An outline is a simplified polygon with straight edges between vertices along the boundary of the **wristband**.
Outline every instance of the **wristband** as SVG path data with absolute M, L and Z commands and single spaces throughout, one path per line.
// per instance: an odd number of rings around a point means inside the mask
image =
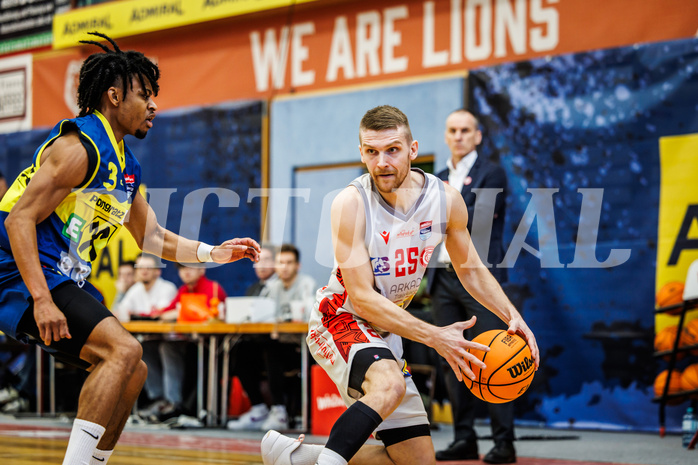
M 201 263 L 205 262 L 209 262 L 213 261 L 211 257 L 211 251 L 213 250 L 214 246 L 201 242 L 199 243 L 196 253 L 197 258 Z

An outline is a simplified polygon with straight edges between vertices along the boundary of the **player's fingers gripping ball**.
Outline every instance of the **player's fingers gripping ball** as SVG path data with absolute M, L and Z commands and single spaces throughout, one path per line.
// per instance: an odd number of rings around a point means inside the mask
M 530 349 L 524 339 L 518 335 L 509 335 L 506 330 L 491 330 L 483 333 L 474 338 L 472 341 L 491 347 L 489 352 L 473 349 L 468 351 L 486 364 L 484 371 L 471 362 L 467 363 L 475 375 L 474 381 L 463 375 L 465 384 L 474 395 L 483 400 L 490 403 L 504 403 L 515 399 L 522 395 L 529 387 L 535 372 L 535 366 Z

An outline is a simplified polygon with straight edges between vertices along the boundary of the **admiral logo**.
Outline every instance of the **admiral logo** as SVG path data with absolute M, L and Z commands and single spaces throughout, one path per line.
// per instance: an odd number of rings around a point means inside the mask
M 388 257 L 371 257 L 371 262 L 374 276 L 384 276 L 390 274 L 390 265 Z
M 381 236 L 385 242 L 385 244 L 387 244 L 389 240 L 390 232 L 388 232 L 384 231 L 380 233 Z
M 426 268 L 432 256 L 434 250 L 434 246 L 430 246 L 424 248 L 420 256 L 420 262 L 422 266 Z
M 397 235 L 397 238 L 401 238 L 410 237 L 415 235 L 415 230 L 413 229 L 409 230 L 404 230 L 400 231 Z
M 136 8 L 133 9 L 131 15 L 131 22 L 135 23 L 144 21 L 159 17 L 176 15 L 181 16 L 184 14 L 181 6 L 181 2 L 174 2 L 174 3 L 158 5 L 150 7 Z
M 426 240 L 431 237 L 432 231 L 432 221 L 426 221 L 420 223 L 420 231 L 419 236 L 421 240 Z
M 533 365 L 533 358 L 526 358 L 522 361 L 513 366 L 508 368 L 507 369 L 512 379 L 514 379 L 523 374 L 527 372 Z
M 106 29 L 111 30 L 112 26 L 109 15 L 97 18 L 92 18 L 80 21 L 66 22 L 64 29 L 64 35 L 73 35 L 94 30 L 104 30 Z
M 204 4 L 204 8 L 214 8 L 221 5 L 221 4 L 230 3 L 235 3 L 239 1 L 240 0 L 205 0 Z

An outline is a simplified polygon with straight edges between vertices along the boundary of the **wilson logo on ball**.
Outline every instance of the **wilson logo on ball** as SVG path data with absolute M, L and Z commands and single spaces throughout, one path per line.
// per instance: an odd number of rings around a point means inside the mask
M 512 378 L 516 378 L 522 374 L 526 372 L 532 367 L 534 363 L 532 358 L 527 358 L 522 361 L 518 363 L 511 367 L 507 368 L 507 370 Z

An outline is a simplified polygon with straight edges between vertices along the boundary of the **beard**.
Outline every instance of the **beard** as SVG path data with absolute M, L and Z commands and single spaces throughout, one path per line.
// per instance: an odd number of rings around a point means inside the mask
M 140 129 L 137 129 L 134 134 L 134 138 L 135 137 L 138 139 L 143 139 L 146 137 L 147 133 L 148 132 Z
M 388 194 L 395 192 L 404 182 L 406 178 L 409 173 L 409 171 L 404 172 L 397 171 L 391 172 L 377 173 L 373 178 L 374 183 L 379 192 L 383 193 Z M 381 177 L 382 173 L 383 174 L 389 174 L 395 176 L 389 181 Z

